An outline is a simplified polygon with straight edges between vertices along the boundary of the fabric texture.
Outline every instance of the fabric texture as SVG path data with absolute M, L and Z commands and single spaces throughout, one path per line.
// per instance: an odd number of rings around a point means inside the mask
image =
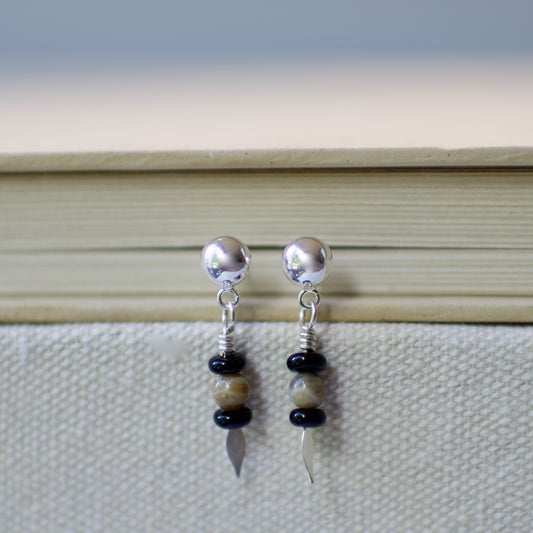
M 211 415 L 216 408 L 209 391 L 213 378 L 205 363 L 215 353 L 219 323 L 123 324 L 18 325 L 0 327 L 0 531 L 5 532 L 272 532 L 533 531 L 533 327 L 397 324 L 319 324 L 317 329 L 330 366 L 326 372 L 328 423 L 315 431 L 315 485 L 310 485 L 299 453 L 300 430 L 290 425 L 287 386 L 293 375 L 285 367 L 286 356 L 297 350 L 298 326 L 294 323 L 239 323 L 237 329 L 238 343 L 247 353 L 254 419 L 245 429 L 247 448 L 241 479 L 236 479 L 225 452 L 225 431 L 214 426 Z

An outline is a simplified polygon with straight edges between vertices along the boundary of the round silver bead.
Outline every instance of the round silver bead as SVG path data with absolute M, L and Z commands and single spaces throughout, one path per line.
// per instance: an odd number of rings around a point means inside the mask
M 286 276 L 289 280 L 301 286 L 308 284 L 315 286 L 325 280 L 329 274 L 328 269 L 328 264 L 332 258 L 331 249 L 325 244 L 316 238 L 304 237 L 296 240 L 285 248 L 282 255 L 283 269 Z
M 217 238 L 205 246 L 202 251 L 202 267 L 211 281 L 221 286 L 227 284 L 236 285 L 244 280 L 250 264 L 251 256 L 250 252 L 246 245 L 232 237 L 223 236 Z

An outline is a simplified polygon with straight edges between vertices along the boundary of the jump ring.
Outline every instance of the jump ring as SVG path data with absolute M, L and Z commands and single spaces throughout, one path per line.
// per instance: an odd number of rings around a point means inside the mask
M 225 309 L 231 306 L 236 307 L 239 302 L 239 293 L 232 287 L 230 288 L 221 288 L 217 294 L 217 301 L 220 306 Z M 222 298 L 226 294 L 231 294 L 234 298 L 232 301 L 224 302 Z
M 307 310 L 312 310 L 312 305 L 318 307 L 320 303 L 320 295 L 316 289 L 307 290 L 305 289 L 299 292 L 298 298 L 298 302 L 301 307 Z M 305 303 L 304 301 L 304 297 L 309 294 L 313 294 L 315 298 L 315 302 Z

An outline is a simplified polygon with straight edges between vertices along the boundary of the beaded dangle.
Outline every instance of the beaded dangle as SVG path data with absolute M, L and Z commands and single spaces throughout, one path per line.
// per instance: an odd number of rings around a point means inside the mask
M 302 456 L 312 484 L 314 482 L 313 461 L 314 450 L 311 429 L 321 426 L 326 422 L 326 413 L 318 407 L 324 402 L 326 394 L 325 383 L 317 373 L 325 368 L 327 363 L 326 358 L 316 351 L 317 339 L 314 327 L 317 319 L 317 312 L 320 302 L 320 296 L 316 288 L 318 284 L 326 279 L 328 274 L 328 262 L 333 258 L 328 246 L 315 238 L 301 238 L 288 245 L 283 252 L 283 270 L 288 279 L 302 288 L 297 299 L 300 307 L 300 351 L 291 355 L 286 362 L 289 370 L 298 373 L 289 384 L 289 397 L 296 407 L 290 414 L 289 419 L 294 426 L 303 428 L 302 439 Z
M 218 304 L 222 307 L 222 330 L 218 338 L 218 353 L 209 360 L 208 367 L 217 376 L 212 387 L 213 397 L 220 408 L 216 410 L 213 417 L 216 425 L 227 430 L 226 449 L 230 460 L 234 468 L 236 476 L 239 478 L 246 447 L 244 434 L 241 428 L 247 425 L 252 420 L 252 411 L 245 405 L 250 395 L 250 389 L 247 379 L 239 373 L 244 369 L 246 361 L 243 354 L 235 351 L 234 333 L 235 329 L 235 311 L 239 301 L 239 295 L 235 288 L 237 284 L 243 281 L 247 273 L 251 257 L 249 250 L 243 243 L 231 237 L 219 237 L 205 246 L 202 252 L 202 265 L 209 279 L 221 287 L 217 295 Z

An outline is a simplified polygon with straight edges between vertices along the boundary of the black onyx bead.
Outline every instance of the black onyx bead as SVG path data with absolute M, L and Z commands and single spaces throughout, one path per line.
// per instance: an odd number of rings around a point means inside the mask
M 315 408 L 298 408 L 293 410 L 290 414 L 290 421 L 294 426 L 308 428 L 318 427 L 323 425 L 326 421 L 326 414 L 323 410 Z
M 322 370 L 326 367 L 327 361 L 323 355 L 317 352 L 310 351 L 301 352 L 292 354 L 287 360 L 287 366 L 289 370 L 296 372 L 305 372 L 314 371 L 314 372 Z
M 245 406 L 235 410 L 228 410 L 220 409 L 215 412 L 213 417 L 216 425 L 224 429 L 237 429 L 245 426 L 252 420 L 252 411 L 247 407 Z
M 245 357 L 242 353 L 236 352 L 228 352 L 223 355 L 218 354 L 210 359 L 208 364 L 210 371 L 216 374 L 224 374 L 237 373 L 244 369 L 246 362 Z

